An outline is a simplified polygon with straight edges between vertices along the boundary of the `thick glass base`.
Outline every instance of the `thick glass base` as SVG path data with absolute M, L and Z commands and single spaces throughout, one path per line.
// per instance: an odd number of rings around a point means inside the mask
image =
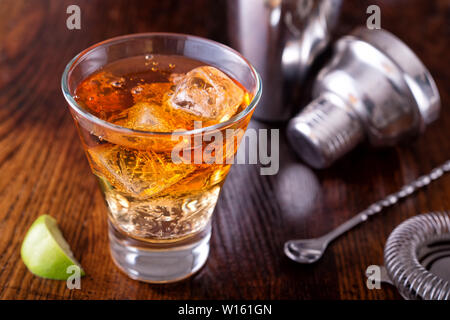
M 210 222 L 202 232 L 190 238 L 175 242 L 169 243 L 150 243 L 128 238 L 121 233 L 109 222 L 109 231 L 110 249 L 113 260 L 120 269 L 133 279 L 153 283 L 168 283 L 182 280 L 190 276 L 201 268 L 206 262 L 209 252 L 209 244 L 211 233 L 211 227 Z

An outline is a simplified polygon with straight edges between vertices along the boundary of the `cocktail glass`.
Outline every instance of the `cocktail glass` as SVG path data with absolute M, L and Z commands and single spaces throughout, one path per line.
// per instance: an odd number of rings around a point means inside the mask
M 133 279 L 155 283 L 173 282 L 189 277 L 204 265 L 208 256 L 211 231 L 211 217 L 221 189 L 237 149 L 260 97 L 262 88 L 259 76 L 249 62 L 233 49 L 213 41 L 189 35 L 158 33 L 145 33 L 118 37 L 96 44 L 80 53 L 69 62 L 62 76 L 62 89 L 77 128 L 93 172 L 98 178 L 108 209 L 109 238 L 111 255 L 116 265 Z M 78 85 L 90 75 L 107 65 L 122 59 L 149 55 L 177 55 L 197 60 L 221 70 L 244 87 L 250 98 L 245 109 L 224 122 L 204 127 L 200 126 L 188 131 L 153 132 L 126 128 L 106 121 L 92 114 L 75 100 L 75 91 Z M 181 146 L 191 156 L 188 162 L 185 155 L 174 159 L 174 148 Z

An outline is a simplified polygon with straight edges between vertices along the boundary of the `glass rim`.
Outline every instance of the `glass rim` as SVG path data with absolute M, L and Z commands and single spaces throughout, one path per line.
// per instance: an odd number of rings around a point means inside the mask
M 262 80 L 259 74 L 249 61 L 237 51 L 221 43 L 205 38 L 188 34 L 159 32 L 150 32 L 146 33 L 136 33 L 114 37 L 97 43 L 90 46 L 79 53 L 73 58 L 69 62 L 66 66 L 62 75 L 61 82 L 61 87 L 63 94 L 71 109 L 81 116 L 94 123 L 100 126 L 127 134 L 150 135 L 157 135 L 161 136 L 170 135 L 192 135 L 214 130 L 218 130 L 231 125 L 241 120 L 253 110 L 259 101 L 262 93 Z M 217 46 L 229 51 L 245 62 L 250 69 L 256 81 L 256 91 L 249 105 L 243 110 L 226 121 L 215 124 L 210 126 L 184 131 L 161 132 L 142 130 L 138 130 L 124 127 L 111 123 L 96 116 L 78 104 L 70 92 L 68 86 L 68 82 L 69 74 L 73 69 L 78 61 L 83 57 L 98 47 L 125 42 L 132 39 L 146 38 L 156 36 L 174 38 L 183 37 L 187 39 L 191 39 Z

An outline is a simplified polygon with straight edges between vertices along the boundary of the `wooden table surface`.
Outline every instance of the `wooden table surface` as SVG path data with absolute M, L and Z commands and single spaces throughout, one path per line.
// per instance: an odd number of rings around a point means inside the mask
M 0 7 L 0 299 L 400 299 L 395 289 L 384 285 L 381 290 L 367 290 L 365 271 L 370 264 L 382 264 L 383 245 L 393 228 L 409 217 L 429 211 L 450 209 L 450 176 L 445 176 L 414 196 L 386 211 L 333 243 L 321 261 L 314 265 L 298 265 L 288 260 L 282 253 L 283 242 L 291 238 L 319 236 L 351 217 L 370 203 L 384 196 L 450 158 L 450 59 L 450 2 L 446 0 L 345 1 L 337 34 L 345 34 L 354 27 L 365 23 L 367 5 L 375 3 L 382 8 L 382 27 L 393 32 L 413 48 L 433 74 L 441 93 L 443 108 L 440 118 L 419 138 L 391 149 L 373 150 L 363 146 L 330 169 L 314 172 L 296 158 L 286 143 L 283 132 L 281 139 L 281 165 L 279 173 L 273 176 L 260 176 L 258 165 L 236 165 L 231 170 L 215 211 L 210 257 L 205 267 L 193 278 L 172 285 L 152 285 L 131 280 L 114 267 L 108 251 L 106 209 L 96 181 L 90 170 L 60 88 L 60 77 L 67 62 L 79 51 L 99 41 L 118 35 L 137 32 L 162 31 L 190 33 L 227 43 L 225 1 L 154 1 L 2 0 Z M 82 290 L 68 290 L 64 281 L 41 280 L 29 273 L 20 258 L 21 242 L 31 223 L 42 213 L 56 217 L 66 238 L 87 272 L 81 282 Z M 70 31 L 65 27 L 66 9 L 69 4 L 79 4 L 82 13 L 81 30 Z

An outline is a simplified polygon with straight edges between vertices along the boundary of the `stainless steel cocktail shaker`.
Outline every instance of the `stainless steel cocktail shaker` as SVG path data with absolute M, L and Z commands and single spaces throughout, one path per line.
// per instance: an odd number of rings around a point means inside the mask
M 287 134 L 293 148 L 304 161 L 314 168 L 326 168 L 365 139 L 373 146 L 390 146 L 409 136 L 420 134 L 427 125 L 437 118 L 440 110 L 440 97 L 433 79 L 427 69 L 410 49 L 399 39 L 385 30 L 371 30 L 361 27 L 336 42 L 331 60 L 321 71 L 315 81 L 313 92 L 314 100 L 289 122 Z M 230 0 L 228 4 L 229 30 L 232 45 L 247 57 L 260 73 L 263 80 L 264 92 L 259 106 L 255 111 L 255 118 L 266 121 L 281 121 L 290 119 L 302 107 L 292 103 L 293 83 L 301 83 L 315 59 L 329 42 L 330 32 L 336 24 L 342 0 Z
M 254 115 L 258 119 L 268 121 L 282 121 L 287 120 L 297 112 L 300 107 L 290 103 L 292 83 L 301 83 L 317 55 L 326 47 L 330 38 L 330 31 L 336 24 L 342 0 L 228 0 L 229 33 L 232 46 L 242 53 L 257 69 L 263 80 L 264 93 Z

